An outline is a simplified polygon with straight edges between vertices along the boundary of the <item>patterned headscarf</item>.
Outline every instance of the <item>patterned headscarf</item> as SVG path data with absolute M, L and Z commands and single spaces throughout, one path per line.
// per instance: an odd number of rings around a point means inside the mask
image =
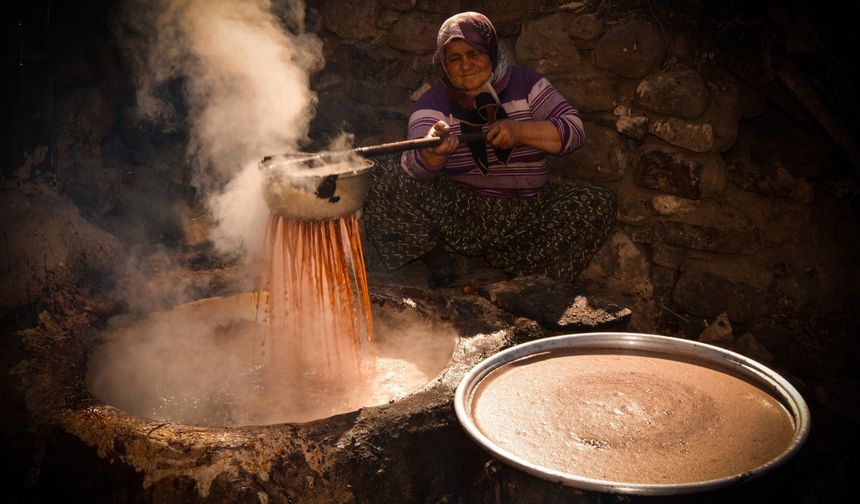
M 499 43 L 495 28 L 489 19 L 482 14 L 475 12 L 462 12 L 447 19 L 442 25 L 437 35 L 437 47 L 434 57 L 434 61 L 439 62 L 445 72 L 445 47 L 454 39 L 461 39 L 477 50 L 489 55 L 493 66 L 493 73 L 489 81 L 496 93 L 501 93 L 507 86 L 510 76 L 510 69 L 507 56 Z M 446 84 L 450 84 L 446 71 Z

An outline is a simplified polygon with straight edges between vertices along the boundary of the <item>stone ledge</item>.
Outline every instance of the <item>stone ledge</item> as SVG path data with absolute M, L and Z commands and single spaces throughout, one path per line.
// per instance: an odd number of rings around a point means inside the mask
M 477 293 L 501 308 L 514 314 L 534 320 L 548 329 L 575 333 L 598 331 L 624 330 L 633 312 L 605 299 L 589 295 L 582 289 L 573 285 L 556 281 L 541 275 L 534 275 L 491 284 L 480 288 Z

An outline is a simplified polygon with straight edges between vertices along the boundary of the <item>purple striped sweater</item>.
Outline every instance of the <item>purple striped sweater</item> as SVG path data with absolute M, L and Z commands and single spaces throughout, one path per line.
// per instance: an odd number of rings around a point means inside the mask
M 486 145 L 489 173 L 485 175 L 478 169 L 466 144 L 461 144 L 448 158 L 446 164 L 436 170 L 430 170 L 417 150 L 403 152 L 400 164 L 406 173 L 418 179 L 426 179 L 441 173 L 472 189 L 491 196 L 512 197 L 527 197 L 535 195 L 548 180 L 549 172 L 542 151 L 526 145 L 515 146 L 506 165 L 501 162 L 490 145 Z M 512 66 L 509 84 L 499 98 L 510 120 L 550 120 L 560 132 L 562 148 L 559 154 L 565 154 L 583 145 L 585 138 L 582 122 L 577 112 L 555 87 L 535 71 L 525 67 Z M 439 81 L 420 97 L 414 108 L 409 121 L 408 139 L 423 138 L 437 121 L 442 120 L 451 126 L 451 134 L 461 134 L 460 122 L 451 113 L 451 105 L 443 83 Z

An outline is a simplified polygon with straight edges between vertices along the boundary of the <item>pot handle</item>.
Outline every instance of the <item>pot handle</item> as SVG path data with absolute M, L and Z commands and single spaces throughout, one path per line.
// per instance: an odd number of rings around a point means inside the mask
M 304 163 L 309 167 L 315 165 L 312 163 L 324 163 L 334 159 L 345 158 L 351 154 L 356 154 L 365 158 L 436 146 L 442 142 L 445 137 L 431 137 L 401 141 L 394 142 L 371 146 L 361 147 L 346 151 L 338 152 L 329 152 L 310 154 L 288 160 L 292 163 Z M 484 141 L 484 133 L 469 133 L 457 135 L 461 142 L 468 143 Z M 265 156 L 260 163 L 261 168 L 274 159 L 277 156 Z
M 446 137 L 430 137 L 394 142 L 371 146 L 355 148 L 353 152 L 364 157 L 371 157 L 424 148 L 434 147 L 440 144 Z M 484 133 L 470 133 L 457 135 L 461 143 L 470 143 L 484 140 Z

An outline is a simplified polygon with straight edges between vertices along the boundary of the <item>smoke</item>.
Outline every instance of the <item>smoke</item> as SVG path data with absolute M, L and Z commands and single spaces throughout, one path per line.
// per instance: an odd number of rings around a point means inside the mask
M 119 296 L 127 302 L 132 313 L 148 313 L 169 308 L 178 304 L 189 301 L 193 298 L 194 286 L 190 276 L 182 274 L 169 252 L 163 247 L 156 246 L 154 250 L 143 251 L 140 247 L 132 247 L 125 263 L 118 268 L 116 291 Z
M 208 207 L 214 225 L 210 237 L 218 250 L 225 253 L 243 252 L 246 258 L 254 258 L 259 251 L 267 210 L 261 196 L 257 164 L 263 156 L 296 150 L 306 141 L 310 121 L 315 113 L 317 99 L 309 84 L 309 76 L 323 67 L 322 41 L 313 34 L 302 33 L 305 5 L 299 0 L 278 3 L 278 16 L 272 12 L 272 2 L 264 0 L 127 0 L 121 11 L 121 24 L 125 27 L 120 37 L 136 83 L 138 112 L 142 118 L 159 123 L 165 128 L 188 131 L 187 156 L 194 170 L 191 181 Z M 179 83 L 184 103 L 178 104 L 164 90 Z

